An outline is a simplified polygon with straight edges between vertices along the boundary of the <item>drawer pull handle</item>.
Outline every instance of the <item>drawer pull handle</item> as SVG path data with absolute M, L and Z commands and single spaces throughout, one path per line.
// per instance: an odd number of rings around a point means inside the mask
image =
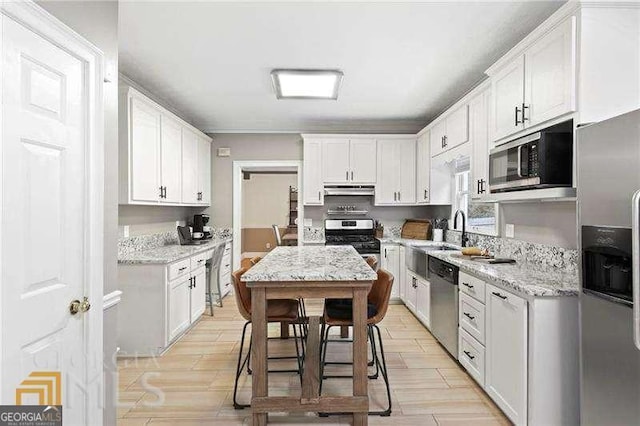
M 186 265 L 185 267 L 182 267 L 178 269 L 179 272 L 183 271 L 187 269 Z
M 472 355 L 471 354 L 471 353 L 467 351 L 463 351 L 466 356 L 470 359 L 472 360 L 476 357 Z
M 471 289 L 475 287 L 474 286 L 469 284 L 465 282 L 462 283 L 462 284 L 467 287 Z
M 471 315 L 468 313 L 464 312 L 463 314 L 471 320 L 474 320 L 475 318 L 475 316 Z
M 196 262 L 201 263 L 205 260 L 204 259 L 200 259 Z
M 507 296 L 505 296 L 500 293 L 496 292 L 492 292 L 492 294 L 504 300 L 508 299 L 507 298 Z

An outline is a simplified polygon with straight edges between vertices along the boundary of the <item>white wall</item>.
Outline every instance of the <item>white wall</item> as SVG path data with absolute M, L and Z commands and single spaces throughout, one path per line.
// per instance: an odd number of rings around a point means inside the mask
M 274 224 L 284 227 L 288 226 L 289 216 L 289 186 L 297 188 L 297 174 L 251 174 L 249 180 L 242 179 L 242 228 L 269 228 Z

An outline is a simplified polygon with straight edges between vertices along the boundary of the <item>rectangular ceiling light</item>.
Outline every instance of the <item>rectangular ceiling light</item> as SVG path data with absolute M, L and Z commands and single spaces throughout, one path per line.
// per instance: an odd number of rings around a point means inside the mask
M 277 99 L 331 99 L 336 100 L 338 96 L 338 91 L 344 74 L 338 70 L 305 70 L 275 69 L 271 73 L 273 83 L 276 93 Z

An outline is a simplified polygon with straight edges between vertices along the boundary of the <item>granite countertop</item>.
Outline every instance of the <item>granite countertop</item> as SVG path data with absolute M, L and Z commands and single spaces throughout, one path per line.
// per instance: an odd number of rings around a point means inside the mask
M 281 246 L 275 248 L 264 257 L 259 263 L 254 266 L 242 276 L 243 281 L 254 282 L 303 281 L 372 281 L 377 279 L 377 274 L 367 264 L 352 246 L 343 246 L 289 247 Z
M 205 251 L 210 250 L 219 245 L 232 241 L 231 237 L 222 239 L 212 239 L 207 243 L 199 245 L 183 245 L 175 244 L 158 247 L 145 250 L 136 251 L 126 254 L 122 254 L 118 256 L 118 263 L 127 265 L 142 264 L 168 264 L 194 255 Z
M 436 242 L 432 240 L 410 239 L 406 239 L 399 236 L 385 236 L 382 238 L 377 238 L 381 244 L 397 244 L 407 246 L 426 246 L 424 247 L 435 246 L 439 247 L 441 246 L 458 249 L 460 248 L 459 246 L 451 243 L 443 242 Z
M 480 261 L 475 261 L 456 257 L 461 253 L 456 251 L 429 251 L 428 255 L 448 262 L 459 267 L 461 271 L 465 272 L 491 283 L 528 296 L 541 297 L 574 296 L 578 294 L 579 290 L 577 273 L 561 269 L 538 265 L 519 262 L 515 264 L 490 264 Z

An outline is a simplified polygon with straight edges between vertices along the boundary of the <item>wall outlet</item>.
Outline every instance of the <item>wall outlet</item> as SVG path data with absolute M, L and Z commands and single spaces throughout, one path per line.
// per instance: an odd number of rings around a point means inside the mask
M 505 224 L 505 236 L 508 238 L 514 238 L 515 234 L 515 228 L 514 224 Z
M 269 249 L 271 248 L 271 243 L 266 243 L 266 248 Z
M 123 236 L 124 238 L 128 238 L 130 233 L 130 229 L 129 225 L 124 225 L 123 228 Z

